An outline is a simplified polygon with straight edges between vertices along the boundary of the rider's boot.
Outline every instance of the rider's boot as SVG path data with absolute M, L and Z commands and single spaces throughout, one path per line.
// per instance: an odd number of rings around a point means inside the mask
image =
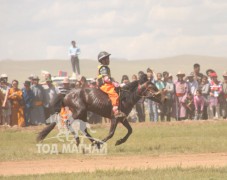
M 118 106 L 113 106 L 113 110 L 112 108 L 113 112 L 113 114 L 115 118 L 126 117 L 126 114 L 123 112 L 119 110 L 118 111 Z

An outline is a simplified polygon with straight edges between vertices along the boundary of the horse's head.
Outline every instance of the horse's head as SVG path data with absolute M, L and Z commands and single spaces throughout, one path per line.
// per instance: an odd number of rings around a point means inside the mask
M 141 96 L 145 97 L 152 100 L 153 101 L 158 102 L 156 103 L 160 103 L 162 104 L 166 100 L 165 93 L 166 93 L 164 89 L 163 90 L 159 90 L 155 85 L 156 84 L 154 84 L 144 77 L 142 81 L 140 80 L 139 84 L 140 83 L 141 85 L 141 89 L 143 89 Z

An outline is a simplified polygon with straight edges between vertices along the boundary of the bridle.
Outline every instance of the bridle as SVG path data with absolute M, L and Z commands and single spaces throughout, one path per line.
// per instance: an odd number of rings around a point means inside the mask
M 141 92 L 141 87 L 143 86 L 139 84 L 138 87 L 138 89 L 137 94 L 138 92 L 137 96 L 146 98 L 150 97 L 154 97 L 158 94 L 161 92 L 155 92 L 150 89 L 146 83 L 145 87 L 146 86 L 145 90 Z M 151 95 L 152 96 L 148 95 L 144 95 L 145 92 L 149 92 Z
M 139 97 L 144 98 L 154 97 L 159 94 L 161 93 L 159 91 L 157 92 L 152 91 L 148 86 L 147 84 L 145 85 L 146 87 L 141 93 L 141 90 L 143 86 L 143 85 L 138 84 L 137 93 L 136 95 Z M 131 92 L 125 89 L 121 88 L 120 87 L 120 91 L 122 91 L 130 93 Z M 145 93 L 148 92 L 152 95 L 146 95 L 143 93 Z

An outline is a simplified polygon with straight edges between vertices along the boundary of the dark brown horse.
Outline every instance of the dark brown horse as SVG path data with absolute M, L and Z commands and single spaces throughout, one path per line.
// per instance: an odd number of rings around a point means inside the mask
M 115 119 L 112 114 L 112 105 L 110 100 L 107 94 L 98 89 L 94 88 L 80 88 L 72 91 L 66 95 L 63 101 L 63 104 L 71 109 L 73 118 L 75 119 L 79 119 L 85 122 L 87 121 L 87 112 L 90 111 L 100 115 L 107 118 L 111 119 L 111 124 L 109 133 L 107 137 L 102 140 L 102 142 L 106 142 L 108 140 L 114 135 L 118 122 L 120 122 L 127 128 L 128 132 L 123 138 L 118 140 L 115 145 L 119 145 L 125 142 L 132 133 L 132 129 L 129 123 L 126 118 L 119 118 Z M 160 103 L 164 100 L 162 92 L 158 90 L 156 86 L 148 80 L 146 75 L 143 75 L 141 79 L 137 81 L 132 82 L 125 86 L 120 90 L 120 110 L 128 116 L 131 111 L 133 107 L 138 101 L 142 97 L 148 98 L 156 102 Z M 42 131 L 38 134 L 37 141 L 43 140 L 47 135 L 54 127 L 57 123 L 52 123 Z M 86 130 L 85 131 L 86 135 L 92 143 L 100 144 L 100 142 L 96 142 Z M 79 139 L 79 138 L 75 140 L 79 143 Z

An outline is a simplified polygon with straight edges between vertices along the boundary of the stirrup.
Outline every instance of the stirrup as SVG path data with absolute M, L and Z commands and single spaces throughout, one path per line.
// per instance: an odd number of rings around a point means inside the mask
M 121 111 L 119 111 L 113 115 L 115 116 L 113 117 L 117 118 L 126 117 L 126 114 Z

